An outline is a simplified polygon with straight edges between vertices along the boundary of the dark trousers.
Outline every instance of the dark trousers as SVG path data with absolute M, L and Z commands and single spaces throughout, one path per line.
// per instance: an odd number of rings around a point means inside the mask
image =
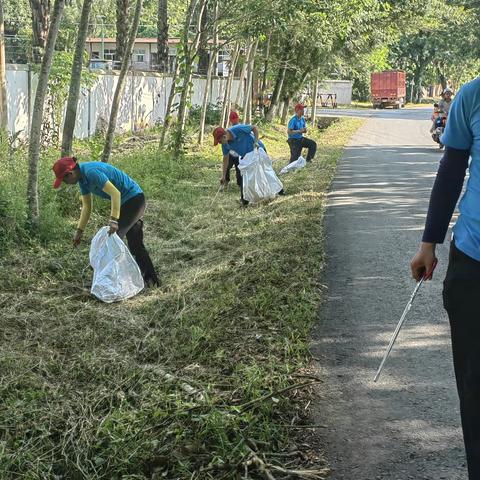
M 152 282 L 158 284 L 158 280 L 156 272 L 148 252 L 143 242 L 143 222 L 142 218 L 146 207 L 146 203 L 144 194 L 140 194 L 125 202 L 121 207 L 120 214 L 118 235 L 122 238 L 126 236 L 129 249 L 138 264 L 143 276 L 144 280 L 148 283 Z
M 232 167 L 235 167 L 236 179 L 237 185 L 239 186 L 241 195 L 241 199 L 243 200 L 243 181 L 240 170 L 239 169 L 239 164 L 240 158 L 235 156 L 229 155 L 229 159 L 227 168 L 226 177 L 227 182 L 230 182 L 230 171 Z
M 469 480 L 480 480 L 480 310 L 478 302 L 478 296 L 480 292 L 480 262 L 471 258 L 456 248 L 453 241 L 451 245 L 448 270 L 444 283 L 443 299 L 450 321 L 454 366 L 460 405 L 461 418 L 469 476 Z
M 307 162 L 311 161 L 314 157 L 316 152 L 317 146 L 316 142 L 308 138 L 302 137 L 301 139 L 291 138 L 286 141 L 289 145 L 291 154 L 290 159 L 290 163 L 297 160 L 301 155 L 303 147 L 308 149 L 306 160 Z

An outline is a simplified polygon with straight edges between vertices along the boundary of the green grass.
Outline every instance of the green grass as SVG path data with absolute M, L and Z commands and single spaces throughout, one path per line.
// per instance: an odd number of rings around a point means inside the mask
M 269 457 L 267 453 L 285 450 L 293 440 L 290 422 L 303 420 L 297 397 L 289 391 L 260 400 L 267 395 L 309 380 L 297 375 L 309 362 L 308 337 L 321 301 L 319 280 L 324 258 L 322 223 L 326 192 L 346 141 L 362 122 L 357 119 L 343 119 L 316 135 L 319 146 L 316 160 L 304 170 L 282 178 L 288 195 L 262 205 L 240 210 L 236 185 L 216 196 L 220 172 L 219 151 L 211 147 L 193 148 L 188 156 L 176 161 L 150 143 L 114 154 L 111 162 L 133 176 L 144 188 L 149 204 L 145 219 L 145 239 L 163 283 L 160 289 L 148 290 L 123 304 L 103 305 L 89 295 L 88 241 L 108 217 L 108 203 L 96 200 L 95 213 L 87 231 L 87 241 L 73 253 L 69 243 L 80 208 L 76 188 L 55 192 L 51 187 L 53 154 L 44 157 L 41 166 L 42 228 L 40 238 L 31 239 L 27 228 L 23 228 L 26 162 L 22 156 L 10 156 L 0 171 L 0 213 L 7 221 L 3 222 L 0 265 L 0 315 L 2 324 L 0 370 L 0 478 L 131 479 L 231 479 L 248 467 L 250 478 L 264 478 L 252 456 L 252 449 L 271 463 L 285 464 L 283 458 Z M 276 170 L 288 161 L 284 126 L 261 127 Z M 96 146 L 84 142 L 78 145 L 80 157 L 86 159 Z

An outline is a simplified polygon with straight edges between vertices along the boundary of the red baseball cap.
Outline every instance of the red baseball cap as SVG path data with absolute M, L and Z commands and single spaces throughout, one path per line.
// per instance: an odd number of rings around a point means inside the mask
M 302 104 L 299 103 L 295 105 L 295 111 L 298 110 L 304 110 L 305 108 L 306 107 Z
M 239 120 L 239 116 L 237 112 L 233 111 L 232 111 L 229 116 L 229 120 L 231 124 L 232 123 Z
M 225 135 L 226 131 L 226 130 L 221 127 L 217 127 L 213 132 L 214 140 L 214 146 L 218 145 L 222 136 Z
M 64 177 L 74 169 L 77 165 L 76 159 L 73 157 L 62 157 L 53 164 L 53 170 L 56 176 L 53 186 L 55 188 L 59 188 L 62 182 Z

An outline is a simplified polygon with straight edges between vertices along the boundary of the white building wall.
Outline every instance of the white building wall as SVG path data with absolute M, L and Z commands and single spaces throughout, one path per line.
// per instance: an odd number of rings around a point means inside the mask
M 172 77 L 164 77 L 154 73 L 134 72 L 128 75 L 120 106 L 117 122 L 117 131 L 122 132 L 141 129 L 163 122 L 172 81 Z M 77 118 L 74 134 L 76 138 L 87 138 L 95 133 L 101 123 L 107 124 L 110 113 L 110 109 L 119 75 L 109 72 L 99 74 L 96 83 L 90 89 L 82 88 L 77 113 Z M 8 130 L 13 134 L 18 134 L 19 138 L 27 138 L 29 133 L 29 125 L 37 82 L 37 77 L 25 66 L 7 65 Z M 218 104 L 222 102 L 228 78 L 220 77 L 215 77 L 212 82 L 209 100 L 211 104 Z M 195 76 L 193 81 L 192 104 L 197 106 L 202 104 L 206 78 Z M 236 98 L 237 92 L 240 87 L 240 81 L 235 79 L 232 88 L 232 103 Z M 244 99 L 240 98 L 240 104 Z

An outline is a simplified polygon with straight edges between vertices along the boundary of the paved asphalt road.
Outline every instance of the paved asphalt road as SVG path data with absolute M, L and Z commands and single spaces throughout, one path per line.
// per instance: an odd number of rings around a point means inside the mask
M 321 441 L 332 467 L 332 480 L 414 480 L 466 479 L 465 465 L 450 347 L 448 321 L 441 302 L 442 283 L 447 265 L 448 243 L 438 248 L 439 265 L 433 281 L 424 285 L 410 313 L 380 380 L 374 385 L 373 378 L 390 337 L 415 285 L 410 276 L 409 263 L 419 244 L 431 189 L 441 153 L 429 136 L 430 108 L 400 110 L 322 111 L 322 115 L 350 115 L 366 117 L 366 122 L 351 141 L 341 161 L 330 193 L 326 221 L 327 264 L 324 275 L 326 301 L 321 310 L 320 322 L 314 333 L 312 352 L 318 360 L 318 374 L 326 381 L 318 389 L 319 399 L 314 409 L 315 422 L 326 425 L 321 434 Z

